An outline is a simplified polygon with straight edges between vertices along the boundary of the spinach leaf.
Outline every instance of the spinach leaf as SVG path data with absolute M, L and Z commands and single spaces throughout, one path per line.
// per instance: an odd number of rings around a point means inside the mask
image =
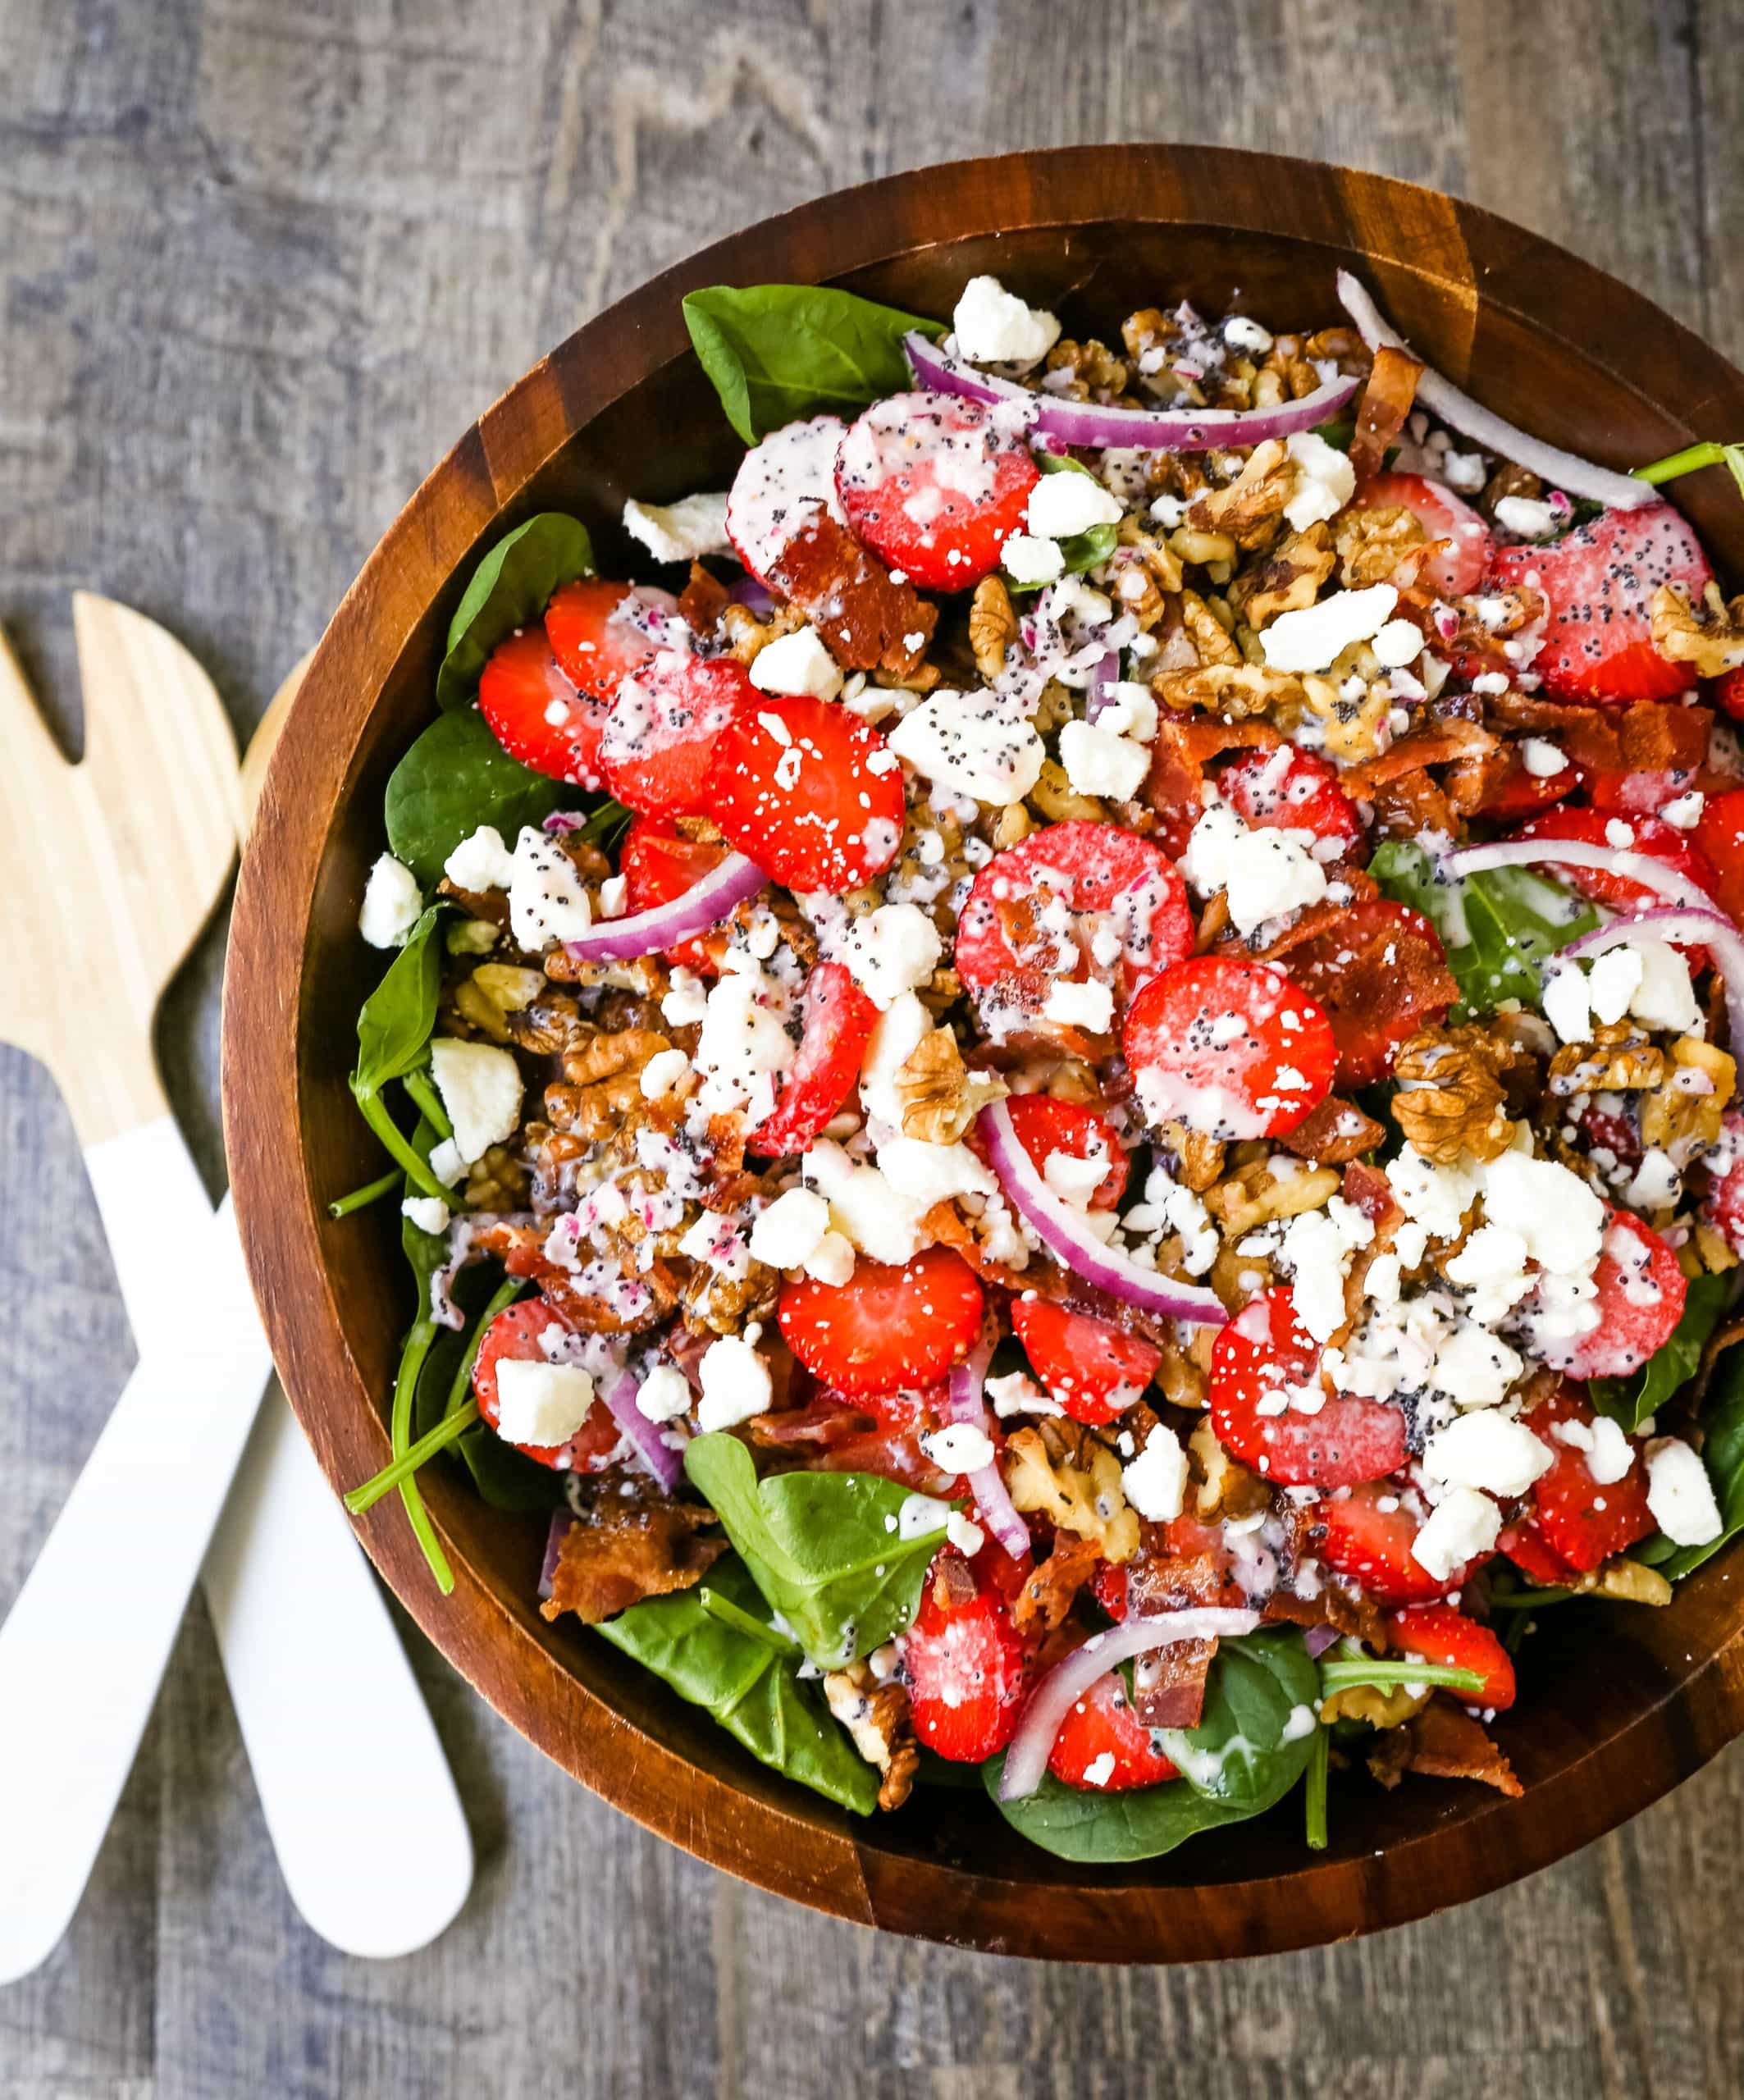
M 824 411 L 851 413 L 884 395 L 908 390 L 913 383 L 902 350 L 902 336 L 915 329 L 934 340 L 946 333 L 943 324 L 911 316 L 833 287 L 777 284 L 739 288 L 714 286 L 687 294 L 682 307 L 692 344 L 736 432 L 749 445 L 789 421 Z
M 1118 525 L 1112 523 L 1095 525 L 1059 541 L 1064 563 L 1063 573 L 1082 573 L 1097 567 L 1111 558 L 1118 543 Z M 1071 457 L 1039 450 L 1034 456 L 1042 473 L 1071 472 L 1089 475 L 1089 469 Z M 1008 577 L 1006 580 L 1008 592 L 1016 596 L 1040 591 L 1042 585 L 1019 583 Z
M 899 1516 L 911 1491 L 872 1474 L 793 1472 L 758 1481 L 751 1454 L 739 1440 L 722 1431 L 693 1438 L 685 1452 L 689 1479 L 716 1512 L 765 1600 L 783 1617 L 811 1660 L 826 1668 L 841 1668 L 909 1627 L 918 1609 L 926 1572 L 944 1536 L 943 1522 L 914 1537 L 902 1536 Z
M 1221 1641 L 1210 1676 L 1201 1723 L 1193 1729 L 1162 1731 L 1163 1748 L 1193 1790 L 1212 1800 L 1254 1814 L 1281 1796 L 1308 1767 L 1317 1723 L 1294 1732 L 1299 1708 L 1317 1715 L 1321 1696 L 1320 1677 L 1297 1629 L 1275 1629 Z
M 359 1013 L 358 1060 L 349 1082 L 360 1113 L 417 1191 L 447 1200 L 450 1193 L 427 1165 L 428 1146 L 409 1140 L 395 1121 L 381 1091 L 391 1080 L 402 1079 L 424 1060 L 436 1015 L 442 956 L 432 938 L 443 906 L 440 902 L 426 909 Z
M 1005 1760 L 1002 1754 L 982 1768 L 987 1789 L 1008 1824 L 1039 1848 L 1065 1859 L 1086 1863 L 1116 1864 L 1157 1858 L 1203 1831 L 1246 1821 L 1260 1810 L 1223 1804 L 1195 1792 L 1184 1778 L 1153 1787 L 1110 1793 L 1066 1787 L 1048 1773 L 1034 1793 L 1018 1801 L 999 1801 L 997 1789 Z
M 657 1675 L 687 1702 L 701 1707 L 760 1761 L 856 1813 L 870 1815 L 876 1807 L 879 1775 L 860 1755 L 813 1686 L 798 1678 L 799 1660 L 711 1614 L 695 1590 L 646 1600 L 596 1628 L 601 1636 Z M 710 1570 L 708 1588 L 759 1620 L 768 1623 L 769 1609 L 742 1563 L 730 1554 Z
M 1588 1393 L 1596 1407 L 1632 1434 L 1696 1374 L 1705 1346 L 1718 1326 L 1730 1295 L 1730 1279 L 1722 1276 L 1704 1275 L 1689 1281 L 1682 1315 L 1670 1335 L 1643 1366 L 1628 1377 L 1596 1377 L 1588 1381 Z
M 1423 850 L 1408 841 L 1383 843 L 1368 869 L 1385 895 L 1421 910 L 1440 934 L 1450 967 L 1463 995 L 1454 1017 L 1489 1012 L 1509 998 L 1536 1007 L 1542 992 L 1538 963 L 1599 924 L 1596 912 L 1566 887 L 1528 869 L 1487 870 L 1459 881 L 1441 881 Z
M 391 850 L 427 889 L 441 879 L 446 859 L 455 846 L 482 825 L 494 825 L 512 847 L 523 825 L 537 826 L 554 810 L 579 800 L 579 790 L 532 770 L 504 752 L 476 709 L 442 715 L 421 734 L 396 766 L 387 786 L 385 806 L 386 829 Z
M 578 520 L 561 513 L 537 514 L 500 541 L 481 559 L 450 623 L 446 651 L 436 681 L 437 705 L 446 711 L 463 707 L 474 695 L 485 663 L 495 646 L 516 630 L 541 618 L 550 598 L 560 585 L 596 573 L 590 535 Z
M 1719 1507 L 1723 1526 L 1719 1537 L 1703 1545 L 1665 1550 L 1662 1536 L 1637 1550 L 1634 1557 L 1657 1567 L 1673 1582 L 1694 1571 L 1744 1531 L 1744 1350 L 1735 1349 L 1726 1353 L 1716 1369 L 1714 1392 L 1701 1418 L 1705 1434 L 1702 1454 Z

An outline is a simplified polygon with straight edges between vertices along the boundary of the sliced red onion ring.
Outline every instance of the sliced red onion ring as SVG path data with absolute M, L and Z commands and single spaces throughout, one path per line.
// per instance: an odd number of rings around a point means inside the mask
M 1093 723 L 1112 702 L 1113 687 L 1120 678 L 1120 652 L 1111 650 L 1105 654 L 1092 673 L 1087 691 L 1085 715 L 1088 721 Z
M 1340 1637 L 1337 1628 L 1331 1625 L 1323 1624 L 1307 1628 L 1303 1637 L 1303 1646 L 1310 1659 L 1316 1660 L 1338 1641 Z
M 549 1600 L 553 1593 L 555 1571 L 563 1541 L 575 1519 L 571 1512 L 566 1509 L 553 1513 L 536 1589 L 536 1596 L 541 1601 Z
M 576 959 L 602 963 L 629 960 L 669 947 L 717 923 L 765 886 L 769 878 L 742 855 L 731 854 L 675 900 L 626 916 L 601 922 L 564 945 Z
M 683 1452 L 666 1443 L 667 1427 L 643 1415 L 636 1402 L 641 1382 L 632 1372 L 625 1372 L 607 1388 L 603 1396 L 605 1404 L 622 1432 L 634 1446 L 664 1490 L 670 1494 L 683 1473 Z
M 1256 409 L 1134 410 L 1063 400 L 987 374 L 947 353 L 916 331 L 903 339 L 909 363 L 920 384 L 932 390 L 993 404 L 1021 406 L 1033 430 L 1061 445 L 1100 449 L 1113 447 L 1187 451 L 1248 447 L 1308 430 L 1329 420 L 1351 399 L 1361 384 L 1360 377 L 1339 377 L 1299 399 Z
M 1454 849 L 1440 858 L 1440 867 L 1457 877 L 1511 866 L 1559 864 L 1598 870 L 1637 883 L 1670 902 L 1700 911 L 1713 911 L 1714 900 L 1698 885 L 1650 856 L 1629 849 L 1604 847 L 1588 842 L 1546 838 L 1502 841 Z
M 1504 459 L 1536 472 L 1554 486 L 1614 508 L 1634 509 L 1664 500 L 1656 488 L 1632 477 L 1617 473 L 1531 436 L 1481 405 L 1427 365 L 1416 388 L 1418 401 L 1448 426 Z M 1367 289 L 1349 272 L 1337 272 L 1338 295 L 1371 352 L 1382 346 L 1408 349 L 1403 338 L 1384 320 Z
M 1178 1642 L 1237 1637 L 1253 1632 L 1261 1623 L 1257 1611 L 1204 1607 L 1126 1620 L 1097 1635 L 1067 1655 L 1042 1678 L 1030 1698 L 1007 1755 L 998 1787 L 1002 1801 L 1020 1800 L 1033 1793 L 1041 1783 L 1057 1736 L 1070 1710 L 1096 1682 L 1121 1660 Z
M 989 1463 L 966 1475 L 980 1521 L 1014 1560 L 1030 1551 L 1033 1543 L 1028 1527 L 1009 1496 L 996 1456 Z M 947 1413 L 951 1421 L 973 1425 L 991 1436 L 992 1428 L 984 1400 L 984 1378 L 993 1350 L 993 1337 L 988 1333 L 965 1360 L 953 1367 L 949 1375 Z
M 1593 956 L 1618 946 L 1637 945 L 1648 939 L 1669 943 L 1685 943 L 1706 949 L 1723 982 L 1731 1042 L 1736 1046 L 1744 1045 L 1744 937 L 1728 918 L 1710 905 L 1706 908 L 1653 907 L 1615 920 L 1577 938 L 1559 952 L 1568 957 Z
M 747 573 L 728 591 L 728 600 L 746 606 L 760 619 L 765 619 L 774 608 L 774 600 L 770 591 L 758 578 Z
M 1075 1274 L 1112 1296 L 1153 1314 L 1208 1326 L 1223 1326 L 1229 1317 L 1215 1293 L 1208 1288 L 1173 1282 L 1100 1241 L 1071 1208 L 1048 1187 L 1017 1137 L 1005 1101 L 998 1101 L 983 1109 L 977 1121 L 994 1170 L 1007 1195 L 1060 1262 Z

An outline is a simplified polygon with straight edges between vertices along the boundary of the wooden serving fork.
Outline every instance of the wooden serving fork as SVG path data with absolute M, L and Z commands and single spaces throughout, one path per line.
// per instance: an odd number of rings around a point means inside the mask
M 445 1760 L 373 1578 L 281 1397 L 259 1408 L 272 1366 L 226 1200 L 215 1216 L 158 1080 L 151 1034 L 158 998 L 222 892 L 245 813 L 234 738 L 210 680 L 174 637 L 126 607 L 80 593 L 74 617 L 86 716 L 85 758 L 70 767 L 55 747 L 14 660 L 0 639 L 0 713 L 11 749 L 0 778 L 0 858 L 11 907 L 0 919 L 0 1031 L 48 1064 L 72 1112 L 141 1356 L 0 1633 L 0 1979 L 27 1974 L 53 1949 L 77 1905 L 150 1711 L 196 1574 L 201 1571 L 230 1688 L 287 1887 L 313 1929 L 350 1952 L 386 1956 L 422 1946 L 452 1918 L 471 1883 L 471 1844 Z

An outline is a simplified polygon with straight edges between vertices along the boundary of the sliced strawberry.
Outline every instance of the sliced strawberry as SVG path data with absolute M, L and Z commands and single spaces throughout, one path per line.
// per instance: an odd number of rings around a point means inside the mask
M 620 802 L 649 816 L 662 818 L 707 814 L 706 785 L 718 746 L 738 716 L 761 700 L 742 664 L 732 656 L 705 659 L 675 650 L 660 650 L 634 675 L 623 679 L 606 715 L 600 756 L 606 785 Z
M 1710 696 L 1714 703 L 1733 719 L 1744 720 L 1744 666 L 1724 673 L 1710 682 Z
M 1694 834 L 1696 846 L 1715 874 L 1714 893 L 1721 906 L 1734 921 L 1744 925 L 1744 788 L 1714 795 L 1706 802 Z
M 1376 1083 L 1390 1075 L 1394 1053 L 1400 1043 L 1422 1026 L 1442 1019 L 1459 995 L 1439 935 L 1426 917 L 1405 904 L 1371 897 L 1350 905 L 1332 924 L 1290 947 L 1281 961 L 1296 986 L 1325 1012 L 1336 1048 L 1336 1079 L 1340 1086 L 1358 1087 Z
M 1056 1737 L 1048 1760 L 1049 1772 L 1067 1786 L 1091 1791 L 1115 1792 L 1158 1784 L 1180 1777 L 1178 1769 L 1153 1741 L 1152 1731 L 1139 1721 L 1129 1702 L 1121 1672 L 1113 1669 L 1094 1682 L 1069 1710 Z
M 990 1584 L 981 1585 L 953 1549 L 945 1548 L 939 1559 L 954 1564 L 956 1579 L 948 1581 L 936 1562 L 916 1617 L 905 1639 L 903 1664 L 917 1738 L 922 1745 L 951 1761 L 981 1763 L 1007 1746 L 1016 1731 L 1025 1693 L 1025 1648 L 1011 1623 L 1007 1602 Z
M 1713 573 L 1692 528 L 1671 504 L 1656 502 L 1632 510 L 1609 510 L 1550 545 L 1513 546 L 1499 550 L 1491 564 L 1490 579 L 1502 589 L 1536 587 L 1550 601 L 1541 648 L 1529 666 L 1556 699 L 1609 702 L 1671 697 L 1696 684 L 1692 667 L 1664 659 L 1652 644 L 1649 608 L 1660 586 L 1682 582 L 1698 604 Z
M 1116 1208 L 1126 1189 L 1130 1170 L 1129 1156 L 1111 1120 L 1089 1105 L 1039 1094 L 1009 1096 L 1007 1107 L 1012 1130 L 1038 1172 L 1045 1177 L 1049 1157 L 1057 1153 L 1080 1161 L 1107 1159 L 1110 1162 L 1106 1175 L 1089 1195 L 1088 1208 L 1104 1211 Z M 980 1157 L 986 1157 L 984 1142 L 973 1124 L 966 1140 Z
M 541 1340 L 548 1329 L 566 1327 L 549 1304 L 536 1297 L 510 1305 L 495 1317 L 482 1340 L 471 1376 L 480 1418 L 495 1431 L 498 1426 L 500 1406 L 497 1387 L 497 1366 L 505 1359 L 538 1363 L 549 1361 Z M 619 1447 L 622 1433 L 603 1399 L 596 1397 L 580 1430 L 567 1444 L 552 1448 L 522 1445 L 514 1447 L 546 1467 L 586 1473 L 600 1470 Z
M 623 678 L 654 654 L 655 643 L 630 620 L 617 617 L 621 608 L 637 604 L 645 611 L 669 616 L 677 614 L 677 602 L 669 593 L 651 587 L 636 588 L 605 579 L 586 578 L 561 587 L 546 608 L 545 631 L 559 665 L 574 686 L 609 706 Z
M 1227 1450 L 1276 1484 L 1332 1488 L 1375 1481 L 1400 1468 L 1408 1456 L 1405 1421 L 1399 1407 L 1342 1393 L 1324 1397 L 1320 1379 L 1321 1347 L 1296 1319 L 1292 1290 L 1278 1286 L 1251 1301 L 1235 1321 L 1219 1331 L 1213 1344 L 1210 1385 L 1211 1420 L 1218 1440 Z M 1312 1413 L 1292 1404 L 1298 1394 L 1320 1403 Z
M 1701 846 L 1677 829 L 1651 816 L 1622 817 L 1596 809 L 1560 808 L 1523 824 L 1515 836 L 1523 839 L 1575 841 L 1634 851 L 1686 878 L 1711 895 L 1717 890 L 1718 877 Z M 1605 870 L 1546 863 L 1547 870 L 1558 880 L 1592 900 L 1621 907 L 1653 906 L 1665 901 L 1640 883 Z
M 746 1150 L 768 1159 L 805 1151 L 842 1107 L 856 1084 L 867 1042 L 878 1020 L 878 1008 L 840 962 L 824 960 L 813 966 L 801 998 L 801 1034 L 790 1067 L 783 1075 L 773 1112 L 746 1139 Z
M 1723 1119 L 1720 1143 L 1709 1161 L 1710 1180 L 1702 1203 L 1703 1215 L 1734 1250 L 1744 1254 L 1744 1115 L 1733 1109 Z
M 1494 553 L 1494 540 L 1484 518 L 1443 483 L 1410 472 L 1381 473 L 1361 488 L 1351 509 L 1401 507 L 1413 512 L 1431 538 L 1448 542 L 1423 568 L 1422 576 L 1438 593 L 1449 598 L 1466 596 L 1477 590 Z
M 1037 1376 L 1071 1418 L 1093 1427 L 1114 1421 L 1142 1396 L 1163 1360 L 1161 1349 L 1108 1322 L 1050 1301 L 1020 1297 L 1010 1306 L 1012 1326 Z
M 1584 782 L 1582 771 L 1571 762 L 1565 762 L 1558 772 L 1547 775 L 1533 773 L 1524 765 L 1518 746 L 1508 748 L 1506 769 L 1485 792 L 1478 807 L 1481 815 L 1509 823 L 1527 819 L 1564 800 Z
M 1160 848 L 1113 824 L 1075 819 L 1053 824 L 996 855 L 976 877 L 959 918 L 953 964 L 965 984 L 976 993 L 998 991 L 1002 999 L 1038 1010 L 1057 977 L 1086 977 L 1098 935 L 1111 934 L 1119 950 L 1113 961 L 1121 998 L 1192 952 L 1195 933 L 1184 880 Z
M 1291 978 L 1271 965 L 1206 955 L 1179 962 L 1141 987 L 1128 1010 L 1123 1033 L 1124 1053 L 1144 1112 L 1154 1124 L 1173 1121 L 1220 1139 L 1253 1139 L 1288 1132 L 1301 1122 L 1330 1092 L 1338 1053 L 1326 1012 Z
M 1423 1522 L 1423 1513 L 1396 1487 L 1376 1480 L 1317 1504 L 1313 1514 L 1313 1528 L 1324 1533 L 1315 1550 L 1327 1566 L 1354 1580 L 1376 1603 L 1398 1605 L 1436 1600 L 1458 1589 L 1489 1555 L 1481 1555 L 1458 1568 L 1445 1581 L 1434 1576 L 1412 1555 L 1411 1546 Z
M 1218 792 L 1249 827 L 1307 831 L 1345 853 L 1361 841 L 1364 829 L 1355 805 L 1340 783 L 1336 769 L 1323 758 L 1285 742 L 1271 751 L 1251 751 L 1241 754 L 1223 766 L 1216 776 Z
M 720 733 L 709 785 L 710 810 L 730 842 L 777 881 L 795 890 L 840 894 L 870 879 L 890 865 L 900 847 L 906 815 L 901 763 L 874 729 L 840 705 L 813 697 L 757 695 L 756 705 L 743 711 Z
M 1531 1492 L 1530 1519 L 1539 1537 L 1564 1564 L 1584 1573 L 1655 1530 L 1655 1521 L 1648 1508 L 1646 1468 L 1638 1453 L 1621 1479 L 1601 1484 L 1593 1479 L 1584 1449 L 1563 1441 L 1553 1433 L 1555 1423 L 1573 1420 L 1591 1427 L 1596 1417 L 1580 1387 L 1567 1384 L 1525 1417 L 1526 1423 L 1553 1454 L 1553 1465 L 1536 1480 Z
M 846 523 L 835 490 L 835 459 L 847 427 L 836 417 L 824 415 L 788 424 L 768 436 L 744 455 L 729 491 L 727 509 L 727 532 L 746 569 L 767 587 L 774 587 L 771 568 L 806 516 L 820 510 Z
M 500 643 L 486 663 L 479 686 L 479 709 L 498 743 L 512 756 L 539 773 L 592 790 L 602 785 L 600 749 L 606 710 L 595 698 L 578 690 L 559 666 L 542 628 L 528 627 Z
M 1569 1340 L 1537 1340 L 1536 1352 L 1544 1361 L 1578 1379 L 1627 1376 L 1640 1367 L 1669 1336 L 1681 1318 L 1688 1286 L 1674 1253 L 1661 1236 L 1629 1212 L 1612 1208 L 1607 1220 L 1600 1261 L 1595 1271 L 1598 1325 L 1589 1332 Z
M 993 408 L 973 400 L 929 393 L 911 393 L 879 399 L 859 418 L 842 442 L 835 468 L 838 492 L 850 527 L 864 545 L 921 588 L 947 591 L 968 588 L 998 566 L 1005 539 L 1022 531 L 1029 495 L 1041 477 L 1020 428 Z
M 847 1395 L 867 1394 L 934 1384 L 972 1347 L 979 1330 L 984 1301 L 980 1285 L 962 1258 L 946 1248 L 926 1248 L 901 1267 L 860 1258 L 847 1284 L 838 1286 L 802 1278 L 783 1285 L 778 1312 L 782 1331 L 794 1354 L 819 1380 Z
M 1445 1603 L 1413 1606 L 1390 1614 L 1386 1627 L 1389 1650 L 1406 1657 L 1477 1673 L 1486 1680 L 1478 1692 L 1453 1694 L 1463 1705 L 1500 1711 L 1513 1705 L 1517 1691 L 1513 1662 L 1495 1633 Z
M 1632 819 L 1658 817 L 1667 804 L 1695 790 L 1720 792 L 1724 785 L 1720 777 L 1710 773 L 1705 766 L 1679 766 L 1650 770 L 1605 769 L 1588 772 L 1585 777 L 1586 798 L 1593 809 Z M 1693 714 L 1695 710 L 1672 710 L 1678 713 Z
M 728 849 L 723 844 L 690 839 L 664 819 L 637 815 L 628 828 L 620 849 L 619 872 L 624 877 L 626 911 L 637 913 L 677 899 L 719 864 Z M 705 935 L 696 935 L 664 952 L 670 961 L 710 975 L 716 970 Z
M 1553 1550 L 1531 1521 L 1523 1520 L 1504 1527 L 1498 1536 L 1499 1549 L 1532 1583 L 1545 1586 L 1573 1586 L 1580 1573 Z

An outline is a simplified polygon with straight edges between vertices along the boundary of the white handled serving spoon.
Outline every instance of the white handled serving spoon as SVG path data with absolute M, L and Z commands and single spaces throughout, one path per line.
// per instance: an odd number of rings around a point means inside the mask
M 450 1923 L 471 1885 L 471 1843 L 447 1764 L 375 1582 L 281 1398 L 258 1410 L 272 1364 L 226 1201 L 216 1219 L 158 1080 L 150 1040 L 157 998 L 222 890 L 242 811 L 234 742 L 210 681 L 172 637 L 128 609 L 83 595 L 74 604 L 88 727 L 84 762 L 70 768 L 53 745 L 16 664 L 0 642 L 0 714 L 10 731 L 11 766 L 0 775 L 0 856 L 14 911 L 0 922 L 0 984 L 7 1034 L 51 1066 L 79 1130 L 141 1356 L 0 1633 L 0 1980 L 28 1974 L 58 1943 L 82 1892 L 150 1712 L 202 1557 L 208 1604 L 268 1828 L 293 1899 L 313 1929 L 349 1952 L 381 1956 L 413 1952 Z

